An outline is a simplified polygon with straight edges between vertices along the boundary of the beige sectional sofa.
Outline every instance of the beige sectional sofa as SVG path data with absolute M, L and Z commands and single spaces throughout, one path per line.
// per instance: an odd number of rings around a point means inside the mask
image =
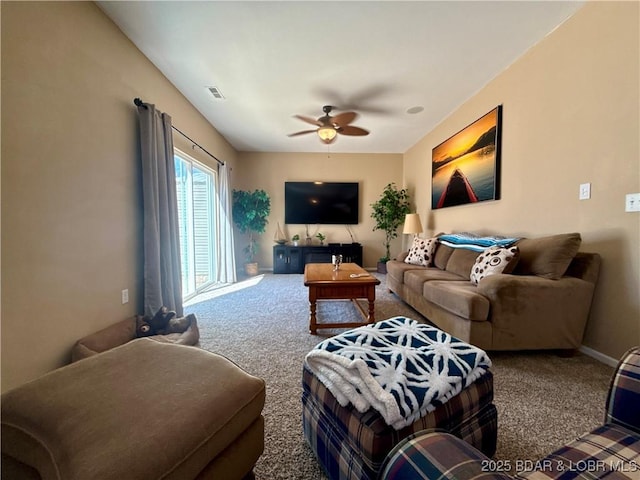
M 517 248 L 516 258 L 511 262 L 512 273 L 502 273 L 485 276 L 476 284 L 469 279 L 479 255 L 477 251 L 453 247 L 433 239 L 435 249 L 428 260 L 429 266 L 405 263 L 406 253 L 387 263 L 387 287 L 438 327 L 462 340 L 488 350 L 560 349 L 565 350 L 576 350 L 581 344 L 599 272 L 600 258 L 599 254 L 578 252 L 582 239 L 577 232 L 532 239 L 526 238 L 517 240 L 514 244 Z

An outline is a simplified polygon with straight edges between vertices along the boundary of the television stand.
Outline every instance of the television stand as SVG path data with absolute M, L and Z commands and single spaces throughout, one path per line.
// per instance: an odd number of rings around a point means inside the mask
M 343 255 L 343 263 L 355 263 L 360 266 L 363 267 L 362 252 L 362 245 L 358 243 L 336 244 L 332 244 L 326 245 L 304 245 L 300 246 L 286 245 L 275 245 L 273 248 L 273 270 L 274 274 L 279 274 L 304 273 L 304 268 L 307 263 L 331 263 L 332 259 L 332 255 Z

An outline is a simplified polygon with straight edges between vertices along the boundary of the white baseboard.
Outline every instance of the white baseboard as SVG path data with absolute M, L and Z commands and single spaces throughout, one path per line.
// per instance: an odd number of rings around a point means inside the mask
M 618 360 L 603 354 L 586 346 L 582 345 L 579 349 L 579 351 L 605 364 L 615 368 L 618 364 Z

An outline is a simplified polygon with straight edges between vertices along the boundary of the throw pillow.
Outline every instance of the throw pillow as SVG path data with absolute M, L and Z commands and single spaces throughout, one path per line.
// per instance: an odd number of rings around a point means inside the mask
M 516 270 L 516 274 L 529 275 L 536 275 L 544 278 L 555 279 L 560 279 L 565 273 L 568 267 L 580 248 L 581 242 L 581 235 L 578 233 L 567 233 L 532 239 L 522 239 L 517 244 L 521 253 L 521 257 Z
M 404 262 L 410 264 L 424 266 L 432 266 L 435 249 L 437 244 L 437 238 L 423 239 L 424 238 L 415 237 L 411 248 Z
M 493 246 L 488 248 L 478 256 L 474 265 L 471 270 L 470 277 L 471 282 L 475 284 L 479 283 L 481 279 L 491 275 L 502 273 L 510 273 L 514 269 L 519 257 L 519 250 L 516 246 L 504 248 L 506 247 Z

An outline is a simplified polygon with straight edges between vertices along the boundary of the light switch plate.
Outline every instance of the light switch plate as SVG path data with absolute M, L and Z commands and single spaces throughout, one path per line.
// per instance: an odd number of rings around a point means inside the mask
M 580 184 L 579 195 L 579 199 L 582 200 L 590 199 L 590 192 L 591 184 L 589 183 L 582 183 L 584 184 Z
M 627 194 L 625 198 L 625 212 L 640 212 L 640 193 L 635 193 L 633 194 Z

